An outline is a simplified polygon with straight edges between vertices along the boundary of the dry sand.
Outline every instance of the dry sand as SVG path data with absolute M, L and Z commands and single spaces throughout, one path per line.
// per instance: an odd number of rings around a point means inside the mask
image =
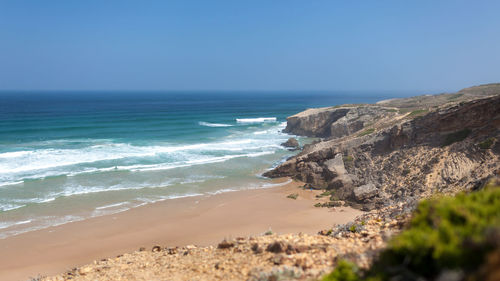
M 320 230 L 353 220 L 361 212 L 350 208 L 342 208 L 330 209 L 313 207 L 317 200 L 314 196 L 320 192 L 300 189 L 298 183 L 294 182 L 280 187 L 232 192 L 209 196 L 202 196 L 169 200 L 141 207 L 117 214 L 99 217 L 23 234 L 0 240 L 0 280 L 23 280 L 40 275 L 53 275 L 99 259 L 133 251 L 143 246 L 149 248 L 154 245 L 169 246 L 180 246 L 191 244 L 204 246 L 214 245 L 225 238 L 260 235 L 270 229 L 276 233 L 302 233 L 313 234 Z M 300 197 L 296 200 L 285 197 L 291 193 L 298 193 Z

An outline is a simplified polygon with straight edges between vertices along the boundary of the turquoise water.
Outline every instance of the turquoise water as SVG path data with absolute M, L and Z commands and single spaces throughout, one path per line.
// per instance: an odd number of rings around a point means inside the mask
M 50 226 L 123 211 L 154 202 L 187 196 L 206 195 L 243 189 L 268 187 L 278 184 L 260 176 L 263 172 L 293 154 L 279 145 L 291 136 L 281 133 L 286 124 L 286 117 L 308 108 L 347 103 L 367 103 L 390 97 L 381 93 L 332 93 L 198 92 L 144 92 L 2 92 L 0 96 L 0 238 Z

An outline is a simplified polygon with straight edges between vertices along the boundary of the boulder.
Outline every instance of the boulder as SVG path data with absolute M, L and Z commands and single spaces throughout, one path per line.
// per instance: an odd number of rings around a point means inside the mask
M 356 187 L 353 191 L 356 201 L 361 202 L 365 201 L 368 199 L 372 198 L 378 194 L 378 190 L 374 184 L 371 183 Z
M 290 138 L 285 142 L 281 144 L 283 146 L 289 148 L 298 148 L 300 147 L 298 142 L 297 139 L 296 139 L 292 137 L 293 138 Z

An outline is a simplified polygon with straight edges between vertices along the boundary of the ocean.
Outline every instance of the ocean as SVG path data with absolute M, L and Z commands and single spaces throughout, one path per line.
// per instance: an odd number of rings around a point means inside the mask
M 291 136 L 281 132 L 286 125 L 286 117 L 309 108 L 349 103 L 370 103 L 393 96 L 382 93 L 295 92 L 92 92 L 0 92 L 0 239 L 21 233 L 94 217 L 120 212 L 155 202 L 189 196 L 208 195 L 239 190 L 271 187 L 282 183 L 263 178 L 261 174 L 294 154 L 279 145 Z M 298 138 L 303 143 L 309 140 Z

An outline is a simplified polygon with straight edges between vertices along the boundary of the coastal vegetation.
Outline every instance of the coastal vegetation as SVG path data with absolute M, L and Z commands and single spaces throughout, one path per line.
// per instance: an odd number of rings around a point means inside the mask
M 415 117 L 423 115 L 429 112 L 429 110 L 425 109 L 419 109 L 417 110 L 411 111 L 408 115 L 407 117 Z
M 415 211 L 407 229 L 393 239 L 388 246 L 380 255 L 379 259 L 367 270 L 361 271 L 355 265 L 345 261 L 340 261 L 334 271 L 323 278 L 322 281 L 388 280 L 396 279 L 401 280 L 433 279 L 445 272 L 454 271 L 458 274 L 467 276 L 469 280 L 481 280 L 482 266 L 492 253 L 498 256 L 500 252 L 500 186 L 491 184 L 482 190 L 468 194 L 461 193 L 454 197 L 436 197 L 422 201 Z
M 368 129 L 367 129 L 361 132 L 358 136 L 360 137 L 368 135 L 374 132 L 375 130 L 374 128 L 370 128 Z
M 453 144 L 453 143 L 461 141 L 468 137 L 471 132 L 471 130 L 467 128 L 464 129 L 453 133 L 448 134 L 445 139 L 443 144 L 442 145 L 443 147 L 446 146 Z
M 492 147 L 495 141 L 495 138 L 491 137 L 489 138 L 484 141 L 483 141 L 478 144 L 481 149 L 488 149 Z

